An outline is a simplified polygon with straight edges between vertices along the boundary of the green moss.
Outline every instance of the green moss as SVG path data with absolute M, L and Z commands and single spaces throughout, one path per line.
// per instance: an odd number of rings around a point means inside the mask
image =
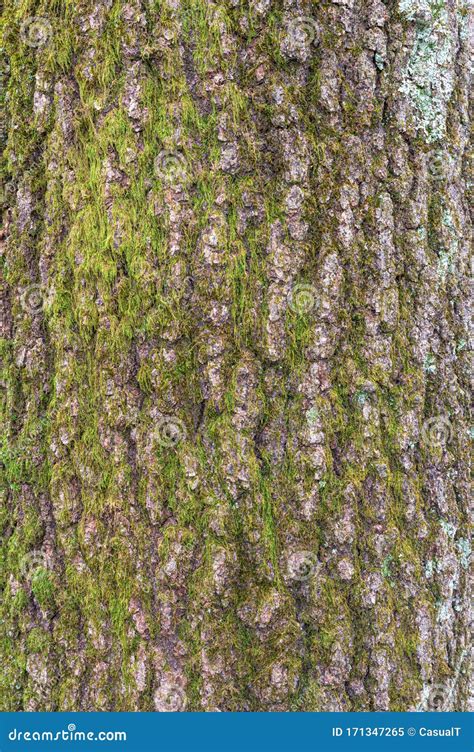
M 38 52 L 17 44 L 17 36 L 8 32 L 6 43 L 11 59 L 8 98 L 9 142 L 1 164 L 2 175 L 31 187 L 36 223 L 33 236 L 20 232 L 13 221 L 5 277 L 12 290 L 28 283 L 40 257 L 47 258 L 51 289 L 42 314 L 49 362 L 36 358 L 29 373 L 14 364 L 18 348 L 33 329 L 32 317 L 22 316 L 18 296 L 11 301 L 18 325 L 15 346 L 1 343 L 9 400 L 2 407 L 2 454 L 8 498 L 0 508 L 0 527 L 9 534 L 2 555 L 2 587 L 7 571 L 18 576 L 22 555 L 41 547 L 44 531 L 39 493 L 51 500 L 58 552 L 65 563 L 64 580 L 41 568 L 14 596 L 7 587 L 1 607 L 5 625 L 19 640 L 1 647 L 14 653 L 20 675 L 28 652 L 48 653 L 49 636 L 28 622 L 31 593 L 44 611 L 56 608 L 53 639 L 59 664 L 85 639 L 90 674 L 80 680 L 93 683 L 92 668 L 102 657 L 88 630 L 111 635 L 117 649 L 109 676 L 99 682 L 102 698 L 125 683 L 124 709 L 128 709 L 134 681 L 129 662 L 139 643 L 129 610 L 130 597 L 141 595 L 152 640 L 161 638 L 155 593 L 135 563 L 150 560 L 150 528 L 160 531 L 156 567 L 162 567 L 177 539 L 183 547 L 183 611 L 194 615 L 177 621 L 176 629 L 185 646 L 190 710 L 201 710 L 202 655 L 205 648 L 231 666 L 234 678 L 216 700 L 236 710 L 255 701 L 254 688 L 269 685 L 269 670 L 279 660 L 299 679 L 293 709 L 320 710 L 320 690 L 312 674 L 330 661 L 336 645 L 343 644 L 356 676 L 366 675 L 367 641 L 395 613 L 389 625 L 404 678 L 401 687 L 391 682 L 391 709 L 407 709 L 420 684 L 416 634 L 400 582 L 405 563 L 421 579 L 420 564 L 434 537 L 435 521 L 423 545 L 407 522 L 400 453 L 401 417 L 422 391 L 423 375 L 413 364 L 407 330 L 414 309 L 409 287 L 399 275 L 400 319 L 392 341 L 393 373 L 367 361 L 366 298 L 376 261 L 364 243 L 340 248 L 334 198 L 353 164 L 353 139 L 365 126 L 351 91 L 343 81 L 342 125 L 333 130 L 322 109 L 319 52 L 313 54 L 307 86 L 292 85 L 295 64 L 281 55 L 283 11 L 273 7 L 263 21 L 253 7 L 210 6 L 203 0 L 184 0 L 178 11 L 186 44 L 188 74 L 197 71 L 202 85 L 191 93 L 183 68 L 176 19 L 167 4 L 151 3 L 145 12 L 148 29 L 162 29 L 141 48 L 139 105 L 146 111 L 140 136 L 134 130 L 122 97 L 129 72 L 122 61 L 123 44 L 131 35 L 119 0 L 107 11 L 104 29 L 81 33 L 74 2 L 48 5 L 55 32 L 50 46 Z M 286 223 L 279 156 L 267 150 L 262 171 L 262 141 L 282 113 L 300 122 L 311 150 L 311 176 L 305 204 L 310 227 L 301 279 L 314 281 L 324 255 L 336 250 L 345 272 L 338 314 L 342 335 L 331 358 L 330 391 L 317 397 L 309 417 L 297 389 L 306 372 L 315 318 L 287 311 L 285 359 L 274 367 L 262 357 L 268 265 L 268 233 L 272 222 Z M 293 534 L 317 551 L 329 542 L 334 519 L 346 509 L 348 487 L 353 485 L 356 540 L 352 553 L 357 571 L 351 585 L 328 579 L 308 600 L 295 596 L 284 606 L 284 626 L 263 639 L 237 617 L 236 610 L 247 595 L 232 585 L 225 608 L 213 589 L 212 558 L 218 547 L 237 555 L 239 582 L 258 583 L 258 605 L 270 583 L 289 595 L 279 565 Z M 403 85 L 416 108 L 421 141 L 436 139 L 444 127 L 447 81 L 443 74 L 445 45 L 420 26 Z M 230 307 L 231 323 L 226 331 L 226 394 L 218 407 L 203 402 L 200 336 L 194 302 L 206 305 L 212 296 Z M 190 438 L 172 451 L 156 446 L 144 471 L 133 460 L 135 423 L 147 432 L 151 407 L 163 408 L 168 399 L 180 405 Z M 155 158 L 166 148 L 179 153 L 186 164 L 185 207 L 193 216 L 183 227 L 179 259 L 170 255 L 165 181 L 154 171 Z M 37 68 L 52 76 L 70 76 L 78 83 L 78 101 L 71 107 L 71 138 L 65 143 L 59 120 L 59 102 L 55 100 L 41 129 L 30 116 Z M 257 426 L 243 433 L 250 446 L 238 448 L 233 421 L 238 396 L 235 366 L 244 350 L 262 365 Z M 216 291 L 199 272 L 196 251 L 199 235 L 207 226 L 219 195 L 226 224 L 219 238 L 225 264 Z M 223 47 L 221 30 L 227 29 L 268 65 L 267 86 L 282 85 L 286 98 L 284 107 L 255 92 L 253 71 Z M 378 515 L 366 488 L 378 476 L 375 462 L 386 467 L 386 533 L 394 543 L 381 560 L 371 532 Z M 440 276 L 455 263 L 450 248 L 436 248 L 440 228 L 451 235 L 456 229 L 441 198 L 431 201 L 427 241 L 439 258 Z M 363 566 L 383 573 L 388 604 L 374 625 L 361 603 Z M 304 420 L 322 416 L 327 470 L 319 481 L 300 437 Z M 230 131 L 238 142 L 243 168 L 237 177 L 220 172 L 219 112 L 227 113 Z M 129 362 L 139 390 L 138 416 L 128 411 L 126 386 L 117 381 L 117 396 L 108 394 L 108 383 Z M 296 519 L 294 499 L 297 482 L 308 492 L 320 488 L 314 521 Z M 233 452 L 250 474 L 250 488 L 231 494 L 226 469 Z M 259 444 L 263 429 L 290 434 L 281 464 Z M 170 283 L 179 262 L 184 276 L 194 275 L 193 304 Z M 249 195 L 264 214 L 241 231 L 238 217 Z M 80 679 L 62 672 L 57 702 L 70 703 Z M 379 195 L 368 197 L 363 229 L 367 238 L 375 231 Z M 339 51 L 342 39 L 339 26 L 323 29 L 321 48 Z M 169 326 L 177 330 L 174 361 L 165 360 L 159 349 Z M 195 459 L 202 485 L 191 489 L 183 460 Z M 9 3 L 7 12 L 17 26 L 33 7 Z M 367 181 L 385 169 L 385 151 L 367 165 Z M 227 516 L 222 535 L 210 526 L 221 504 Z M 266 376 L 277 372 L 280 392 L 267 398 Z M 122 172 L 105 192 L 107 161 Z M 366 424 L 362 409 L 371 403 L 381 424 Z M 382 120 L 384 97 L 375 101 L 371 127 Z M 208 84 L 218 67 L 225 79 L 216 94 Z M 444 25 L 444 8 L 432 4 L 434 25 Z M 151 495 L 160 509 L 152 527 L 147 503 Z M 424 509 L 421 480 L 413 491 L 418 512 Z M 9 703 L 21 707 L 8 673 Z M 395 239 L 408 268 L 412 261 L 400 237 Z M 152 707 L 150 677 L 142 700 L 146 709 Z M 426 601 L 432 607 L 440 593 L 433 582 Z M 428 87 L 435 67 L 444 88 Z M 463 562 L 468 555 L 464 537 L 456 541 Z M 412 4 L 404 0 L 405 21 L 411 23 Z M 363 49 L 356 40 L 349 53 L 355 59 Z M 110 436 L 119 441 L 112 450 L 103 445 Z M 132 530 L 121 526 L 134 512 Z M 320 623 L 310 609 L 321 606 Z M 167 600 L 160 583 L 157 597 Z
M 35 627 L 27 634 L 26 645 L 27 651 L 30 653 L 35 653 L 46 654 L 49 652 L 51 645 L 51 635 L 40 627 Z
M 44 608 L 50 608 L 54 606 L 55 600 L 54 596 L 55 590 L 54 584 L 47 570 L 39 567 L 34 573 L 31 583 L 31 589 L 39 605 Z

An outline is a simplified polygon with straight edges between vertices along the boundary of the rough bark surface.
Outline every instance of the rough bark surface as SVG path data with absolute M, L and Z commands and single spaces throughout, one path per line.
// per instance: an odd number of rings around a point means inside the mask
M 5 0 L 2 75 L 2 440 L 0 683 L 1 710 L 357 710 L 468 709 L 469 666 L 469 293 L 472 280 L 468 202 L 470 18 L 465 0 L 225 0 L 23 0 Z

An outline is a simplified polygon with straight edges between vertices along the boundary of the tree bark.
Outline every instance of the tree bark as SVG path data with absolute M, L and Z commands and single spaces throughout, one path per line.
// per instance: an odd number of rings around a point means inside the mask
M 251 0 L 95 0 L 31 4 L 7 0 L 4 13 L 3 113 L 2 451 L 5 483 L 1 511 L 1 710 L 367 711 L 428 709 L 466 710 L 469 702 L 469 291 L 472 278 L 468 202 L 470 17 L 464 0 Z

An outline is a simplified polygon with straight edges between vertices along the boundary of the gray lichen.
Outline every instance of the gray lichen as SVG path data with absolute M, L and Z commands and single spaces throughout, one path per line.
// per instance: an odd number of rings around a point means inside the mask
M 432 143 L 442 140 L 446 133 L 447 108 L 454 89 L 454 72 L 452 61 L 456 54 L 457 45 L 454 31 L 456 18 L 450 10 L 444 0 L 400 0 L 399 5 L 401 13 L 414 25 L 414 40 L 407 67 L 404 72 L 400 91 L 409 99 L 414 115 L 417 129 L 421 131 L 427 143 Z

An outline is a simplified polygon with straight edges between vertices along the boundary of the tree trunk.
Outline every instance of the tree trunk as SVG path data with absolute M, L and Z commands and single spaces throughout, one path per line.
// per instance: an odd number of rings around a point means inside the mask
M 469 653 L 468 531 L 470 226 L 467 201 L 468 167 L 469 16 L 463 0 L 251 0 L 90 0 L 35 3 L 7 0 L 4 14 L 3 243 L 2 321 L 4 494 L 2 499 L 1 710 L 365 711 L 468 708 Z

